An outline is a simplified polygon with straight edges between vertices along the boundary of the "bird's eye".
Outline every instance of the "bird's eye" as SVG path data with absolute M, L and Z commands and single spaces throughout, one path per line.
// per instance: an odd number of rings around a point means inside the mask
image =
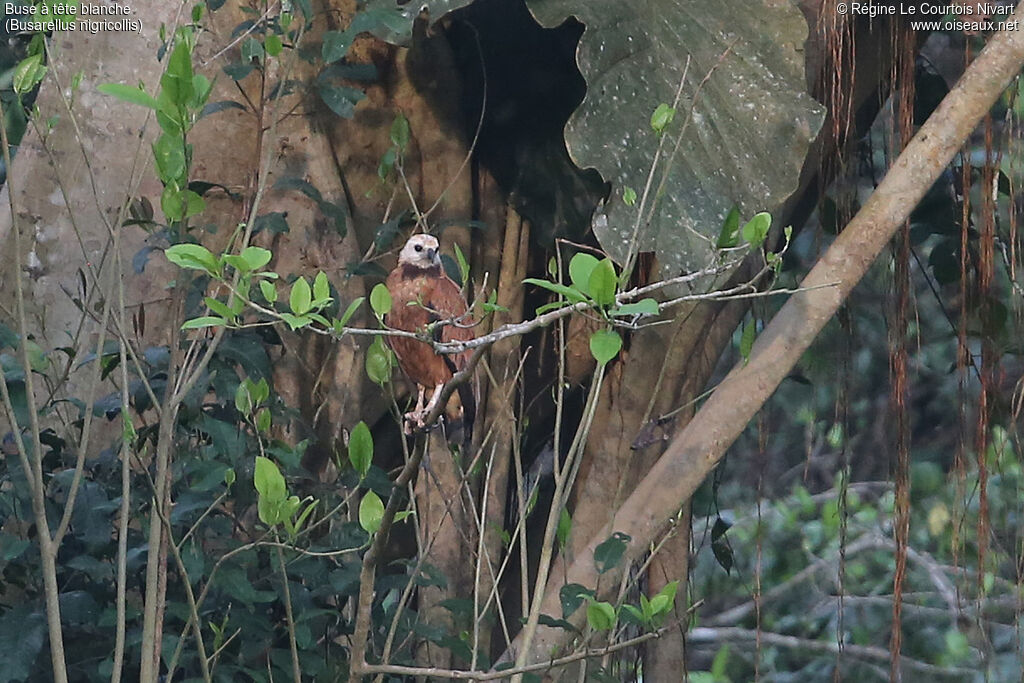
M 423 250 L 423 246 L 418 244 L 414 246 L 415 251 L 420 252 Z

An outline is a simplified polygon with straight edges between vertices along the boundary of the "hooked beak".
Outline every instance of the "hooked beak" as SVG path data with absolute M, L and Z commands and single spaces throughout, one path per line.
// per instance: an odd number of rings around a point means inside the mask
M 441 261 L 437 250 L 428 247 L 427 252 L 427 256 L 429 260 L 432 264 L 439 264 Z

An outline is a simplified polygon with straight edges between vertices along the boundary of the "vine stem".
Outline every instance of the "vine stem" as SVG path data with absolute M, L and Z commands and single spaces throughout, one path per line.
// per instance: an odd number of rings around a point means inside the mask
M 55 683 L 67 683 L 68 679 L 63 643 L 56 566 L 58 545 L 52 538 L 45 508 L 45 483 L 43 479 L 41 433 L 35 401 L 36 395 L 32 368 L 28 350 L 28 331 L 24 297 L 24 275 L 21 265 L 21 228 L 15 208 L 15 193 L 7 128 L 0 123 L 0 144 L 7 174 L 7 187 L 15 247 L 15 285 L 16 305 L 28 416 L 32 440 L 31 459 L 17 422 L 4 373 L 0 372 L 0 386 L 2 386 L 4 403 L 16 442 L 22 465 L 31 490 L 32 505 L 35 518 L 44 585 L 45 606 L 53 671 Z M 0 102 L 0 122 L 5 120 L 3 107 Z
M 295 683 L 301 683 L 301 669 L 298 656 L 298 651 L 295 632 L 295 628 L 287 570 L 282 547 L 277 544 L 276 552 L 281 574 L 287 628 L 291 657 L 293 679 Z

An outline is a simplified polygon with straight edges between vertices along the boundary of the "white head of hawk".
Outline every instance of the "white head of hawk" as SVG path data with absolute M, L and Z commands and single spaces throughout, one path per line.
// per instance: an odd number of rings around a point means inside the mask
M 409 238 L 399 254 L 398 260 L 399 264 L 424 269 L 438 267 L 442 264 L 439 248 L 439 243 L 436 237 L 426 234 L 416 234 Z

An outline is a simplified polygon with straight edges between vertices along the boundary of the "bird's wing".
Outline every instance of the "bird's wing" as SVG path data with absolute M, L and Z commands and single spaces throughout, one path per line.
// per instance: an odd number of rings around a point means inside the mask
M 437 278 L 432 278 L 432 287 L 425 305 L 432 313 L 435 320 L 456 320 L 455 323 L 443 325 L 440 329 L 440 341 L 444 342 L 472 340 L 476 335 L 474 329 L 466 326 L 472 325 L 474 321 L 466 314 L 468 309 L 467 304 L 458 286 L 442 272 Z M 458 354 L 453 354 L 453 361 L 460 370 L 468 362 L 469 352 Z
M 387 325 L 395 329 L 411 332 L 421 332 L 430 321 L 430 313 L 422 306 L 417 304 L 422 298 L 426 284 L 423 277 L 405 278 L 397 268 L 387 279 L 386 284 L 392 299 L 392 307 L 386 318 Z M 449 374 L 445 365 L 429 345 L 417 340 L 403 337 L 388 337 L 387 342 L 394 352 L 404 372 L 416 383 L 430 388 L 444 382 Z

